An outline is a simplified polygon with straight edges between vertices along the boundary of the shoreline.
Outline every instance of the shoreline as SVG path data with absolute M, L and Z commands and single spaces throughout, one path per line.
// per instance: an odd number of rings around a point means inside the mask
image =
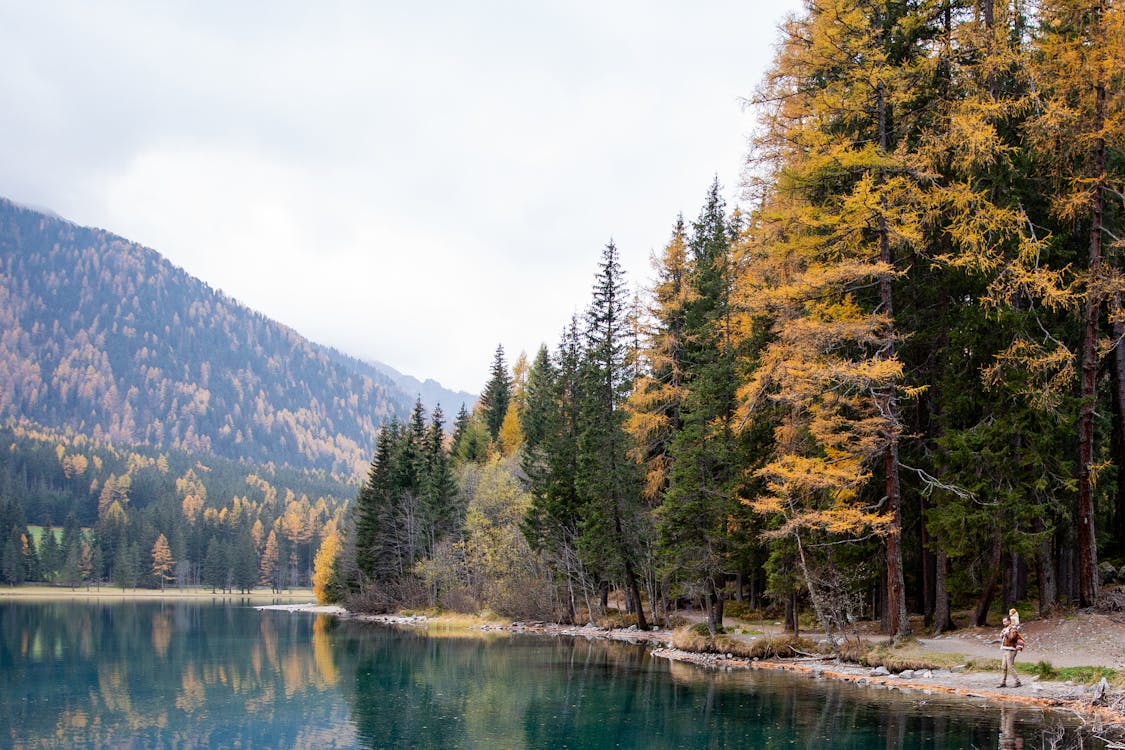
M 1073 714 L 1088 728 L 1104 737 L 1108 735 L 1118 740 L 1125 739 L 1125 691 L 1107 692 L 1110 705 L 1094 705 L 1092 692 L 1084 686 L 1066 682 L 1040 681 L 1038 677 L 1023 675 L 1021 688 L 1000 688 L 996 686 L 1001 673 L 990 671 L 946 669 L 930 670 L 905 670 L 897 674 L 880 667 L 872 668 L 827 657 L 817 657 L 752 659 L 717 653 L 686 651 L 672 646 L 673 632 L 666 630 L 606 629 L 595 626 L 572 626 L 549 623 L 482 622 L 463 628 L 484 634 L 501 633 L 572 637 L 629 642 L 649 646 L 651 657 L 693 664 L 705 669 L 720 670 L 759 670 L 782 671 L 812 679 L 831 679 L 856 685 L 918 693 L 922 695 L 940 694 L 967 699 L 982 699 L 998 705 L 1016 705 Z M 375 615 L 351 613 L 342 608 L 310 607 L 300 611 L 334 614 L 343 618 L 388 626 L 421 629 L 442 625 L 444 618 L 421 615 Z M 1125 744 L 1109 744 L 1111 748 L 1125 748 Z
M 115 599 L 119 600 L 244 601 L 266 603 L 287 602 L 308 604 L 316 600 L 311 589 L 295 589 L 278 593 L 263 589 L 256 589 L 248 593 L 234 593 L 214 592 L 205 587 L 154 589 L 122 589 L 110 586 L 95 588 L 80 587 L 76 588 L 45 586 L 18 586 L 14 587 L 0 587 L 0 602 L 8 600 L 36 600 Z

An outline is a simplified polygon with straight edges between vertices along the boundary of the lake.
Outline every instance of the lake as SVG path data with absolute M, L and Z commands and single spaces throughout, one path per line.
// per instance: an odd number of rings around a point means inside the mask
M 258 610 L 245 606 L 175 601 L 0 601 L 0 748 L 482 748 L 495 749 L 668 748 L 1026 748 L 1077 747 L 1080 738 L 1061 716 L 1023 708 L 1001 708 L 987 703 L 872 688 L 763 671 L 717 672 L 649 657 L 642 646 L 567 638 L 448 633 L 434 637 L 321 615 Z M 1083 748 L 1104 748 L 1099 741 L 1083 738 Z

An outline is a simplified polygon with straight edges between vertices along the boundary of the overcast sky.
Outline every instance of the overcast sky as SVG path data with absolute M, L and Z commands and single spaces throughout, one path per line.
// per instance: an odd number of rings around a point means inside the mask
M 695 217 L 716 173 L 733 203 L 754 115 L 743 108 L 771 60 L 779 21 L 801 2 L 512 1 L 432 2 L 0 2 L 0 194 L 150 246 L 194 275 L 317 342 L 470 392 L 482 389 L 496 345 L 503 344 L 510 360 L 545 343 L 553 348 L 570 316 L 585 309 L 602 247 L 613 238 L 632 286 L 648 283 L 650 254 L 665 245 L 678 212 Z

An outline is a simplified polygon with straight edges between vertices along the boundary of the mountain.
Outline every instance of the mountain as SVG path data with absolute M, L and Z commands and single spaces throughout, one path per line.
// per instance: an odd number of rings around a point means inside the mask
M 435 406 L 440 405 L 447 418 L 452 418 L 463 404 L 470 412 L 477 399 L 476 395 L 466 392 L 449 390 L 433 379 L 419 380 L 412 376 L 401 373 L 389 365 L 378 361 L 370 361 L 371 365 L 389 377 L 401 391 L 420 399 L 424 405 L 431 413 Z
M 104 441 L 335 472 L 347 477 L 358 476 L 370 460 L 378 428 L 391 417 L 406 419 L 416 398 L 376 367 L 335 350 L 312 343 L 289 328 L 255 312 L 176 267 L 154 251 L 103 230 L 83 227 L 0 198 L 0 420 L 20 419 Z

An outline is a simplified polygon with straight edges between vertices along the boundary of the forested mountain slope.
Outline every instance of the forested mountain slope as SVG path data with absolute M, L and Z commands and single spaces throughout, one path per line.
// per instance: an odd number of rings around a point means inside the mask
M 298 333 L 249 309 L 168 262 L 156 252 L 105 231 L 83 227 L 0 199 L 0 419 L 21 418 L 118 444 L 142 444 L 157 448 L 333 471 L 351 478 L 368 463 L 378 427 L 392 417 L 406 418 L 414 399 L 373 366 L 303 339 Z

